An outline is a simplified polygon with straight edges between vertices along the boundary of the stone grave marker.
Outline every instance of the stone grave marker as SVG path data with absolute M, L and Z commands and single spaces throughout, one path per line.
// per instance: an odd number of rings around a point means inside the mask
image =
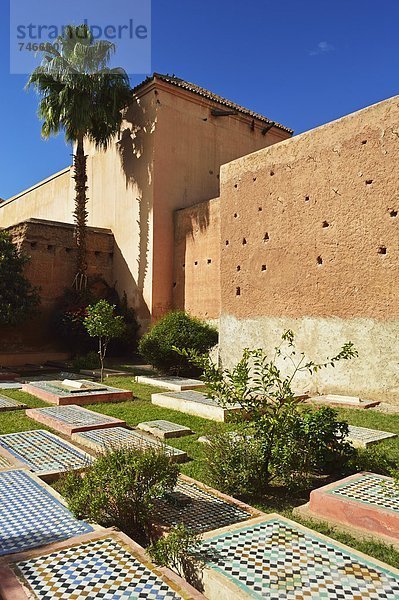
M 190 428 L 182 425 L 165 420 L 156 420 L 154 421 L 142 422 L 137 425 L 137 428 L 149 433 L 152 435 L 161 439 L 165 439 L 185 436 L 193 433 Z
M 74 433 L 82 431 L 99 429 L 126 425 L 126 421 L 86 409 L 76 405 L 69 405 L 67 406 L 54 406 L 42 408 L 28 409 L 25 414 L 30 418 L 38 422 L 46 425 L 57 431 L 70 436 Z
M 109 449 L 127 446 L 145 450 L 149 448 L 163 449 L 171 458 L 177 462 L 181 462 L 187 460 L 187 454 L 183 451 L 161 443 L 158 439 L 141 432 L 120 427 L 114 427 L 110 429 L 103 429 L 73 434 L 72 439 L 77 443 L 98 452 L 103 452 Z

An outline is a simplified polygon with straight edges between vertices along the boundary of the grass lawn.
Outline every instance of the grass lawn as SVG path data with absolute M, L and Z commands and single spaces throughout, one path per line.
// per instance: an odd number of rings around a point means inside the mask
M 130 378 L 107 378 L 107 385 L 133 390 L 134 400 L 122 403 L 94 404 L 87 408 L 125 420 L 129 426 L 136 426 L 139 422 L 160 419 L 165 419 L 190 427 L 196 435 L 168 440 L 168 444 L 186 451 L 191 461 L 181 465 L 181 472 L 208 484 L 203 453 L 203 445 L 197 442 L 198 436 L 210 434 L 215 431 L 234 429 L 234 425 L 214 422 L 150 404 L 151 394 L 162 390 L 151 386 L 134 383 Z M 287 495 L 278 490 L 272 494 L 266 494 L 254 504 L 265 512 L 277 512 L 285 516 L 301 522 L 311 528 L 387 563 L 399 567 L 399 552 L 386 545 L 368 541 L 360 541 L 346 534 L 342 534 L 329 527 L 313 522 L 303 521 L 292 516 L 292 508 L 308 501 L 308 495 L 299 496 Z M 339 416 L 351 424 L 393 432 L 399 434 L 399 415 L 385 414 L 370 410 L 352 410 L 338 409 Z M 46 429 L 46 427 L 27 418 L 23 411 L 0 413 L 0 434 L 33 429 Z M 21 391 L 15 390 L 0 390 L 3 395 L 25 402 L 30 407 L 46 406 L 46 404 Z M 399 453 L 399 438 L 383 442 L 380 446 Z

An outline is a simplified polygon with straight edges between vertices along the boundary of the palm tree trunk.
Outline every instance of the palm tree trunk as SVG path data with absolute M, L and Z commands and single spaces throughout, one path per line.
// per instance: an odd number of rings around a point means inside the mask
M 87 189 L 87 157 L 84 153 L 83 135 L 77 139 L 76 151 L 74 155 L 74 168 L 75 172 L 74 176 L 75 184 L 75 209 L 73 214 L 75 221 L 75 236 L 77 248 L 77 273 L 75 279 L 75 284 L 78 289 L 86 286 L 87 272 L 86 232 L 88 212 L 87 211 L 87 198 L 86 193 Z

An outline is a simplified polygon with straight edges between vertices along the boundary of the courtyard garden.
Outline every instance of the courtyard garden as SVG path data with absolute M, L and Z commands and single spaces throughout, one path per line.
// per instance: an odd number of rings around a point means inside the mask
M 151 403 L 151 394 L 163 391 L 152 386 L 136 383 L 129 377 L 107 378 L 107 385 L 131 390 L 135 398 L 129 402 L 89 405 L 88 409 L 125 420 L 129 427 L 135 427 L 139 422 L 163 419 L 189 427 L 196 434 L 176 439 L 168 440 L 168 444 L 187 452 L 190 460 L 186 463 L 179 465 L 181 472 L 207 484 L 212 483 L 209 479 L 209 471 L 205 458 L 205 445 L 197 441 L 200 436 L 211 436 L 216 433 L 235 431 L 238 427 L 233 423 L 219 423 L 156 406 Z M 313 529 L 393 566 L 399 565 L 399 551 L 385 544 L 372 541 L 360 541 L 351 535 L 338 532 L 335 528 L 315 522 L 298 519 L 292 512 L 293 508 L 307 501 L 310 489 L 305 489 L 294 493 L 278 486 L 271 485 L 263 494 L 248 495 L 243 499 L 265 512 L 275 512 L 303 523 Z M 398 438 L 382 442 L 375 448 L 360 451 L 360 469 L 386 472 L 386 456 L 390 463 L 399 463 L 399 414 L 387 414 L 374 410 L 355 410 L 336 408 L 338 418 L 353 425 L 386 431 L 398 434 Z M 46 427 L 33 421 L 24 415 L 24 411 L 14 411 L 2 414 L 0 418 L 0 435 L 36 429 L 46 429 Z M 25 403 L 30 408 L 46 406 L 46 403 L 20 390 L 2 390 L 3 395 Z M 112 368 L 123 368 L 125 366 L 113 363 Z M 140 375 L 145 371 L 136 370 L 132 375 Z M 316 480 L 316 485 L 322 484 Z

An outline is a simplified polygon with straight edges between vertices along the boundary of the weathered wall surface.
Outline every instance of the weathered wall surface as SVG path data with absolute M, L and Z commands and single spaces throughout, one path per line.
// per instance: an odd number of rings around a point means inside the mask
M 220 315 L 220 228 L 219 199 L 215 199 L 175 212 L 175 235 L 173 293 L 173 307 L 183 309 L 194 315 L 204 319 L 218 319 Z
M 290 326 L 299 333 L 299 347 L 313 358 L 334 354 L 345 341 L 352 339 L 359 351 L 359 359 L 329 372 L 320 372 L 316 383 L 319 389 L 374 396 L 382 393 L 388 398 L 398 397 L 399 387 L 399 195 L 399 171 L 397 165 L 399 150 L 399 96 L 339 120 L 233 162 L 222 167 L 220 203 L 221 235 L 221 355 L 230 364 L 237 360 L 244 346 L 273 347 L 281 331 Z
M 223 163 L 288 137 L 291 133 L 274 127 L 264 135 L 262 130 L 266 124 L 243 114 L 224 117 L 211 117 L 211 108 L 219 105 L 208 99 L 157 80 L 139 90 L 126 114 L 120 137 L 103 153 L 86 143 L 85 148 L 88 158 L 88 225 L 112 229 L 115 238 L 114 265 L 114 277 L 119 294 L 126 292 L 129 304 L 134 308 L 143 327 L 173 306 L 174 210 L 217 196 L 219 192 L 219 169 Z M 71 223 L 74 206 L 74 183 L 69 168 L 0 205 L 0 227 L 6 227 L 33 217 Z
M 163 83 L 158 83 L 156 91 L 157 113 L 158 117 L 154 157 L 156 168 L 154 175 L 154 196 L 153 287 L 152 314 L 155 319 L 173 307 L 173 259 L 174 239 L 173 216 L 174 211 L 219 196 L 219 174 L 221 165 L 246 154 L 288 138 L 292 134 L 280 129 L 272 128 L 265 136 L 262 132 L 265 124 L 242 114 L 219 117 L 212 116 L 211 109 L 218 106 L 210 100 L 178 88 L 172 88 Z
M 32 348 L 36 349 L 54 345 L 54 338 L 50 318 L 59 298 L 63 295 L 65 289 L 71 287 L 76 273 L 76 254 L 74 238 L 74 229 L 72 225 L 32 219 L 9 228 L 10 235 L 17 247 L 32 258 L 26 267 L 26 275 L 32 284 L 40 288 L 40 296 L 41 300 L 40 315 L 17 329 L 12 328 L 8 332 L 3 330 L 0 342 L 0 348 L 11 350 L 23 347 L 26 350 Z M 102 229 L 88 228 L 87 240 L 88 276 L 101 276 L 109 285 L 113 284 L 113 271 L 114 239 L 111 231 Z

